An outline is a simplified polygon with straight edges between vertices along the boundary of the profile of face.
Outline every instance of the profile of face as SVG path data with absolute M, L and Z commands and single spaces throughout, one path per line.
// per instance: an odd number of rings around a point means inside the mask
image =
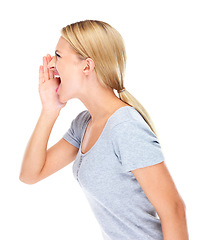
M 84 60 L 80 58 L 74 49 L 70 45 L 65 38 L 61 36 L 56 46 L 55 55 L 48 65 L 49 69 L 54 71 L 60 78 L 61 82 L 57 91 L 57 93 L 61 102 L 67 102 L 69 99 L 80 96 L 82 88 L 86 86 L 86 83 L 85 79 L 94 71 L 94 63 L 92 59 L 88 58 Z

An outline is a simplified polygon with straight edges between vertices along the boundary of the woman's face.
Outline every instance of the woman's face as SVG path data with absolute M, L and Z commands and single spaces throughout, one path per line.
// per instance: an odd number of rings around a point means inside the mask
M 77 95 L 77 91 L 81 88 L 82 81 L 84 77 L 84 73 L 83 71 L 86 64 L 85 60 L 81 60 L 78 56 L 76 52 L 72 49 L 69 43 L 62 37 L 61 36 L 57 44 L 54 58 L 50 62 L 48 65 L 48 69 L 49 68 L 55 72 L 55 74 L 60 76 L 60 78 L 61 82 L 57 91 L 58 96 L 59 94 L 59 99 L 62 103 L 67 101 L 71 98 Z

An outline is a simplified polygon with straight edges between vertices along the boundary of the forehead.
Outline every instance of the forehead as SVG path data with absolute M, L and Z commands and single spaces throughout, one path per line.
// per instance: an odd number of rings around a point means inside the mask
M 75 52 L 72 48 L 71 46 L 65 38 L 61 36 L 59 39 L 58 43 L 57 43 L 55 51 L 56 50 L 57 50 L 63 53 L 75 53 Z

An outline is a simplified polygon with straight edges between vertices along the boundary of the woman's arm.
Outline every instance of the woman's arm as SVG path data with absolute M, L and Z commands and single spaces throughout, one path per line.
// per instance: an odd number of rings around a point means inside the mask
M 21 168 L 20 179 L 22 181 L 30 184 L 35 183 L 36 180 L 45 163 L 47 151 L 47 145 L 51 131 L 56 120 L 59 114 L 60 113 L 50 113 L 44 112 L 42 111 L 38 121 L 31 137 L 28 143 L 25 151 Z
M 175 186 L 175 185 L 164 162 L 148 167 L 132 170 L 131 172 L 133 173 L 149 200 L 155 208 L 160 218 L 163 232 L 164 240 L 187 240 L 189 239 L 188 235 L 185 209 L 185 205 Z
M 35 183 L 45 163 L 47 152 L 47 145 L 51 131 L 55 122 L 59 115 L 61 110 L 67 103 L 61 103 L 57 94 L 56 89 L 59 84 L 58 80 L 54 77 L 54 72 L 48 68 L 48 64 L 52 59 L 51 55 L 47 55 L 47 57 L 43 57 L 43 66 L 40 66 L 39 71 L 39 92 L 42 104 L 42 111 L 33 133 L 29 141 L 25 152 L 21 169 L 20 178 L 21 181 L 32 184 Z

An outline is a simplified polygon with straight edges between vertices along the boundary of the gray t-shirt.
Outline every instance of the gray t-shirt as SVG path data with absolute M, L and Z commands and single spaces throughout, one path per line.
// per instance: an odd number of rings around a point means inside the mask
M 102 234 L 105 240 L 163 240 L 161 224 L 160 220 L 154 208 L 148 199 L 131 171 L 135 169 L 157 164 L 165 160 L 162 152 L 160 144 L 156 136 L 136 109 L 130 106 L 124 106 L 115 111 L 109 118 L 99 138 L 90 150 L 83 154 L 81 151 L 81 145 L 87 125 L 91 118 L 89 111 L 85 110 L 79 113 L 76 118 L 72 120 L 70 127 L 63 137 L 67 141 L 79 149 L 77 156 L 73 164 L 73 175 L 80 185 L 86 196 L 97 220 L 101 228 Z

